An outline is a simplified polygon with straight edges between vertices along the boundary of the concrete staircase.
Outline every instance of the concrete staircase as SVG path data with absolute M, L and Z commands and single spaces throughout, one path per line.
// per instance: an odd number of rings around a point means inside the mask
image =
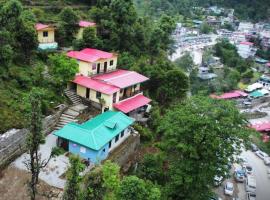
M 77 119 L 80 114 L 86 109 L 87 109 L 87 106 L 86 106 L 82 104 L 78 104 L 78 105 L 73 106 L 69 108 L 62 114 L 59 120 L 59 121 L 56 126 L 55 129 L 58 130 L 60 129 L 67 124 L 73 122 L 78 122 L 78 119 Z
M 77 105 L 82 103 L 82 101 L 80 97 L 74 92 L 68 89 L 67 88 L 64 92 L 66 96 L 70 99 L 73 104 L 73 105 Z

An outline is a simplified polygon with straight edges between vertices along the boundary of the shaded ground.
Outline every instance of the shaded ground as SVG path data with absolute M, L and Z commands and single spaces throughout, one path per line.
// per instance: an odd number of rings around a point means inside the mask
M 30 177 L 30 174 L 23 170 L 20 170 L 13 167 L 8 167 L 8 168 L 0 172 L 0 200 L 29 200 L 28 192 L 27 183 Z M 40 185 L 38 186 L 38 190 L 40 194 L 44 193 L 44 197 L 43 195 L 38 195 L 37 200 L 58 199 L 59 193 L 62 191 L 52 187 L 51 187 L 46 184 L 42 181 L 40 181 Z

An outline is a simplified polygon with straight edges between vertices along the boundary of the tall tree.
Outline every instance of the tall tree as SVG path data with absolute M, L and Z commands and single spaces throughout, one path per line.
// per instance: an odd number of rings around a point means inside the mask
M 120 182 L 120 169 L 118 165 L 110 161 L 106 161 L 102 168 L 102 172 L 103 176 L 104 186 L 106 189 L 106 191 L 104 199 L 107 200 L 115 200 L 116 198 L 116 194 L 118 190 Z
M 62 44 L 68 46 L 72 44 L 72 40 L 73 41 L 78 30 L 79 26 L 78 27 L 79 18 L 75 11 L 70 7 L 65 7 L 61 12 L 59 16 L 60 20 L 60 24 L 59 29 L 57 33 L 57 36 Z
M 25 160 L 24 163 L 26 167 L 31 173 L 31 179 L 29 183 L 29 185 L 31 200 L 35 200 L 36 199 L 37 191 L 37 186 L 39 179 L 39 174 L 41 170 L 42 169 L 46 167 L 49 162 L 51 158 L 58 154 L 55 148 L 53 149 L 52 150 L 49 157 L 45 159 L 42 159 L 39 150 L 40 144 L 44 144 L 45 140 L 42 130 L 42 117 L 41 106 L 42 98 L 44 98 L 44 94 L 42 90 L 38 88 L 34 88 L 30 93 L 28 98 L 29 98 L 30 109 L 28 114 L 29 128 L 30 133 L 28 134 L 27 141 L 27 146 L 29 155 L 29 159 Z
M 70 166 L 67 172 L 67 181 L 64 192 L 63 196 L 63 200 L 78 200 L 82 198 L 82 192 L 81 187 L 80 185 L 82 181 L 82 177 L 80 176 L 80 172 L 82 172 L 84 168 L 84 166 L 81 162 L 80 158 L 77 156 L 73 156 L 73 155 L 69 157 Z
M 214 175 L 223 175 L 228 169 L 227 165 L 229 159 L 233 160 L 233 154 L 238 152 L 242 144 L 247 141 L 250 131 L 247 127 L 246 122 L 233 103 L 226 101 L 211 99 L 201 96 L 195 96 L 182 103 L 176 105 L 167 111 L 160 124 L 160 131 L 164 133 L 161 146 L 167 156 L 169 164 L 169 178 L 165 185 L 168 199 L 195 200 L 206 199 L 207 195 L 211 192 L 211 188 L 213 181 Z
M 66 87 L 67 83 L 73 79 L 74 79 L 75 75 L 78 71 L 79 70 L 77 61 L 76 60 L 68 58 L 67 56 L 60 54 L 54 54 L 56 55 L 51 55 L 49 58 L 49 64 L 50 62 L 49 71 L 50 75 L 52 76 L 53 82 L 56 85 L 57 91 L 60 93 L 58 94 L 62 94 L 65 87 Z

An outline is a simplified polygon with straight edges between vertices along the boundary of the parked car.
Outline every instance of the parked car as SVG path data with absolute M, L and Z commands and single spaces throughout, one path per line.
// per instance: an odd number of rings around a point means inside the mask
M 245 181 L 245 186 L 246 192 L 256 193 L 256 180 L 254 176 L 249 176 L 251 175 L 247 176 L 246 180 Z
M 225 195 L 229 195 L 232 196 L 234 191 L 234 187 L 232 182 L 227 182 L 224 188 L 224 191 Z
M 243 170 L 236 170 L 234 173 L 234 177 L 237 182 L 244 182 L 245 178 L 245 171 Z
M 256 155 L 262 159 L 265 159 L 263 158 L 268 157 L 268 153 L 267 155 L 266 153 L 259 150 L 255 152 Z
M 224 176 L 217 176 L 217 174 L 214 178 L 214 186 L 220 186 L 224 178 L 222 177 Z
M 270 157 L 265 157 L 264 160 L 265 165 L 270 165 Z
M 253 174 L 253 170 L 252 166 L 248 165 L 247 165 L 243 168 L 245 172 L 246 177 L 248 175 L 252 175 Z
M 222 198 L 221 198 L 216 195 L 209 197 L 209 200 L 222 200 Z
M 257 146 L 256 145 L 252 143 L 251 146 L 251 151 L 254 152 L 255 152 L 259 150 Z
M 267 173 L 269 180 L 270 178 L 270 169 L 267 169 Z
M 256 194 L 254 193 L 248 192 L 247 194 L 247 198 L 245 199 L 250 200 L 256 200 Z

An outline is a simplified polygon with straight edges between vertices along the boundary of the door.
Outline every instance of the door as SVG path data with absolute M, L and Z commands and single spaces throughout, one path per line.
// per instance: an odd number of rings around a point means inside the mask
M 88 88 L 86 88 L 86 98 L 89 99 L 90 91 L 90 89 Z
M 98 64 L 97 67 L 97 74 L 101 73 L 100 72 L 100 64 Z
M 107 62 L 104 62 L 104 73 L 108 72 L 107 71 Z

